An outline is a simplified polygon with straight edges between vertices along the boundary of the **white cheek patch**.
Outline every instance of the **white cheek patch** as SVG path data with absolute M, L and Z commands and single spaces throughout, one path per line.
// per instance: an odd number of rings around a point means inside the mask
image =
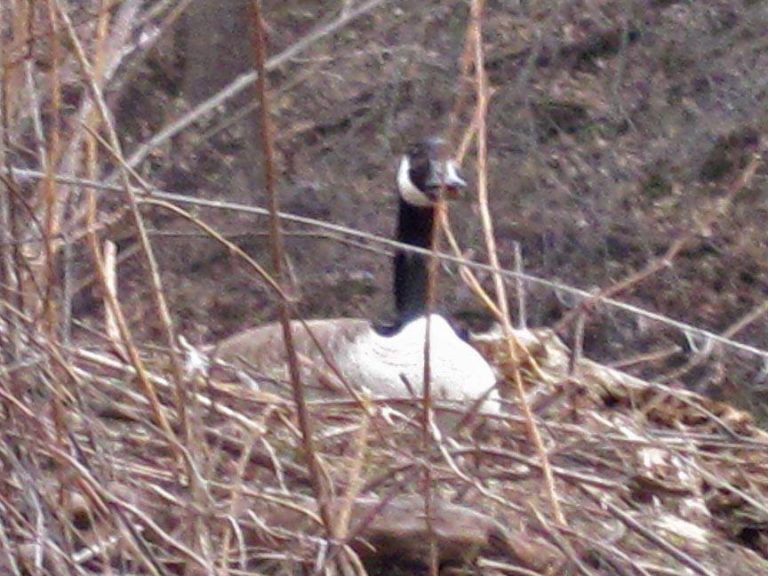
M 399 193 L 402 199 L 406 202 L 413 205 L 423 207 L 427 207 L 433 204 L 427 195 L 417 188 L 410 178 L 410 162 L 408 156 L 403 156 L 398 170 L 397 179 L 397 184 Z

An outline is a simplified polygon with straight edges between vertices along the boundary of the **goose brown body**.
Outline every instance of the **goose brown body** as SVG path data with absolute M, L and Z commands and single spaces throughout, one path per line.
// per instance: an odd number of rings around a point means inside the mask
M 333 370 L 327 365 L 324 355 L 334 360 L 358 338 L 372 329 L 371 323 L 367 320 L 358 318 L 311 319 L 304 323 L 294 320 L 291 325 L 295 348 L 301 364 L 303 382 L 310 386 L 330 385 L 335 388 L 336 381 L 333 375 Z M 220 342 L 214 349 L 215 357 L 228 363 L 258 368 L 269 373 L 270 376 L 287 379 L 286 363 L 282 327 L 279 323 L 274 322 L 243 331 Z M 315 345 L 315 340 L 321 345 L 323 352 Z

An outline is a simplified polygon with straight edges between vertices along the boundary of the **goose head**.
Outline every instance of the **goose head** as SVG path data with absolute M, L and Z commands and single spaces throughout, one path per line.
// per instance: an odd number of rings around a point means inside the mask
M 432 207 L 439 197 L 441 190 L 445 192 L 446 198 L 455 198 L 467 184 L 454 160 L 449 156 L 449 148 L 443 139 L 435 137 L 411 145 L 401 160 L 397 173 L 397 188 L 401 201 L 417 207 Z
M 447 143 L 439 138 L 432 138 L 411 145 L 401 159 L 397 172 L 396 182 L 399 201 L 397 233 L 397 240 L 415 247 L 430 248 L 435 222 L 436 205 L 441 196 L 454 199 L 467 184 L 451 156 Z M 395 256 L 394 293 L 398 319 L 401 324 L 423 315 L 426 310 L 428 287 L 428 261 L 423 255 L 399 249 Z

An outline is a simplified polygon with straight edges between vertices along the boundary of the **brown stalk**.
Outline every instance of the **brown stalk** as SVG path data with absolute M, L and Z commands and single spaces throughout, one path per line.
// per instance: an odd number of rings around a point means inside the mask
M 46 175 L 41 183 L 43 190 L 44 220 L 42 232 L 43 240 L 43 251 L 39 257 L 31 259 L 30 264 L 32 271 L 29 281 L 34 281 L 35 277 L 40 277 L 39 284 L 43 286 L 42 300 L 39 304 L 42 317 L 43 331 L 50 343 L 55 344 L 58 340 L 55 298 L 56 274 L 56 260 L 55 239 L 59 233 L 57 185 L 54 178 L 54 162 L 60 154 L 61 92 L 59 65 L 61 58 L 61 49 L 57 18 L 55 9 L 49 0 L 46 4 L 49 28 L 49 37 L 52 63 L 50 76 L 51 88 L 50 117 L 50 129 L 47 141 L 46 157 L 48 161 L 44 166 Z M 67 433 L 65 411 L 62 400 L 64 390 L 61 384 L 61 367 L 54 365 L 52 382 L 58 393 L 51 396 L 51 406 L 56 429 L 56 439 L 62 446 Z M 34 18 L 31 12 L 27 17 Z
M 94 75 L 100 86 L 103 81 L 103 74 L 106 58 L 104 50 L 107 36 L 109 20 L 109 13 L 104 4 L 104 0 L 100 0 L 97 22 L 94 32 Z M 63 329 L 64 334 L 68 336 L 71 330 L 70 322 L 72 305 L 71 300 L 77 292 L 72 285 L 72 244 L 77 240 L 69 234 L 63 253 L 65 272 L 65 300 L 63 304 L 65 312 L 65 325 Z M 85 151 L 85 174 L 88 179 L 97 179 L 99 175 L 98 164 L 99 157 L 97 140 L 90 134 L 86 134 L 84 143 Z M 113 317 L 109 311 L 109 307 L 105 307 L 106 319 L 106 332 L 116 346 L 119 338 L 119 332 Z M 93 132 L 97 132 L 99 128 L 98 114 L 91 108 L 85 118 L 85 123 Z M 70 222 L 80 222 L 78 215 L 74 214 Z M 118 261 L 117 259 L 114 263 L 116 273 Z M 79 199 L 83 198 L 83 194 L 77 194 Z M 105 250 L 108 256 L 112 255 Z
M 44 280 L 41 284 L 45 287 L 44 299 L 42 303 L 44 324 L 48 337 L 54 339 L 56 335 L 56 310 L 54 296 L 54 287 L 56 283 L 56 255 L 54 240 L 59 232 L 57 192 L 57 186 L 53 176 L 55 167 L 54 162 L 60 155 L 61 95 L 61 85 L 59 67 L 61 56 L 60 38 L 55 10 L 49 0 L 47 4 L 50 29 L 51 59 L 52 64 L 50 73 L 51 97 L 49 112 L 51 117 L 49 122 L 50 128 L 47 139 L 48 147 L 46 155 L 49 160 L 45 165 L 46 177 L 42 184 L 44 188 L 45 221 L 44 234 Z M 28 17 L 33 18 L 31 13 Z
M 151 407 L 155 421 L 160 428 L 167 434 L 169 439 L 175 438 L 173 431 L 168 421 L 154 386 L 151 382 L 133 340 L 120 306 L 114 294 L 110 289 L 104 261 L 99 244 L 99 240 L 94 231 L 96 219 L 96 204 L 95 195 L 90 191 L 88 198 L 89 205 L 88 218 L 88 226 L 92 231 L 88 236 L 90 246 L 98 279 L 104 295 L 105 302 L 109 308 L 118 328 L 125 350 L 135 370 L 140 387 Z
M 14 303 L 17 308 L 24 309 L 19 282 L 21 269 L 18 265 L 20 249 L 13 243 L 20 239 L 16 233 L 16 202 L 11 196 L 9 184 L 5 183 L 4 190 L 0 197 L 0 248 L 0 263 L 3 275 L 3 297 L 6 302 Z M 0 35 L 0 165 L 4 167 L 10 183 L 14 180 L 13 172 L 7 152 L 11 149 L 11 138 L 12 76 L 9 55 L 4 46 L 4 35 Z M 20 350 L 21 342 L 20 327 L 13 317 L 5 320 L 8 337 L 3 347 L 10 358 L 16 358 Z M 0 11 L 0 24 L 3 16 L 7 11 Z
M 283 285 L 286 279 L 283 270 L 284 253 L 280 222 L 278 214 L 278 199 L 276 189 L 276 175 L 273 152 L 273 131 L 268 98 L 266 74 L 266 42 L 262 12 L 262 4 L 260 0 L 252 0 L 249 4 L 249 22 L 257 76 L 256 95 L 260 104 L 260 129 L 262 140 L 265 181 L 270 213 L 270 223 L 272 262 L 278 282 Z M 279 310 L 291 386 L 298 415 L 302 444 L 308 467 L 314 495 L 328 536 L 333 536 L 334 525 L 329 510 L 325 487 L 322 480 L 320 465 L 314 444 L 312 421 L 307 407 L 304 388 L 302 384 L 297 354 L 293 342 L 290 303 L 287 298 L 281 298 Z
M 478 158 L 477 162 L 478 188 L 478 201 L 490 264 L 495 269 L 494 279 L 498 304 L 509 355 L 514 367 L 513 377 L 518 398 L 526 420 L 528 432 L 541 460 L 546 489 L 554 517 L 559 524 L 565 525 L 566 521 L 559 503 L 553 475 L 547 452 L 529 405 L 527 401 L 520 371 L 516 345 L 509 316 L 505 287 L 501 274 L 488 201 L 487 162 L 487 130 L 486 121 L 488 101 L 487 77 L 484 65 L 484 53 L 482 43 L 482 17 L 484 6 L 484 0 L 473 0 L 471 6 L 471 24 L 473 31 L 475 67 L 475 78 L 477 94 L 477 138 Z
M 434 530 L 433 513 L 434 504 L 432 487 L 433 483 L 432 470 L 427 456 L 432 435 L 432 409 L 430 348 L 431 344 L 431 320 L 436 294 L 439 259 L 440 222 L 443 220 L 445 211 L 444 190 L 441 189 L 435 206 L 436 216 L 435 223 L 431 232 L 430 246 L 431 252 L 429 259 L 426 310 L 426 329 L 424 345 L 423 401 L 422 422 L 422 445 L 424 453 L 423 488 L 426 526 L 429 539 L 429 566 L 430 576 L 437 576 L 439 572 L 439 552 L 437 546 L 437 537 Z
M 95 29 L 93 65 L 95 78 L 100 86 L 103 81 L 106 60 L 105 47 L 109 22 L 109 12 L 106 4 L 108 0 L 100 0 L 97 22 Z M 85 163 L 87 178 L 94 179 L 98 178 L 98 144 L 95 138 L 90 134 L 85 137 Z M 99 122 L 98 114 L 95 110 L 91 109 L 88 114 L 85 122 L 93 132 L 98 132 Z
M 154 254 L 138 207 L 138 203 L 125 171 L 121 170 L 122 182 L 127 194 L 134 221 L 142 246 L 151 281 L 153 295 L 165 332 L 175 384 L 175 400 L 184 436 L 187 439 L 189 431 L 185 405 L 186 397 L 180 361 L 176 352 L 175 337 Z M 63 0 L 53 0 L 74 50 L 102 123 L 106 129 L 112 148 L 120 155 L 120 144 L 105 102 L 93 71 L 66 10 L 62 5 Z M 153 405 L 158 423 L 171 440 L 175 436 L 161 409 L 154 389 L 147 378 L 139 355 L 132 343 L 132 338 L 117 301 L 111 301 L 123 340 L 132 362 L 140 375 L 139 380 Z M 101 269 L 103 283 L 103 263 L 94 234 L 91 241 L 94 256 L 97 260 L 97 267 Z M 93 195 L 90 199 L 89 224 L 92 228 L 95 224 L 96 201 Z
M 110 297 L 118 301 L 117 282 L 117 247 L 115 243 L 107 240 L 104 244 L 103 250 L 106 287 L 109 292 L 109 296 L 104 295 L 105 321 L 106 333 L 109 339 L 113 342 L 113 346 L 119 350 L 120 334 L 115 317 L 107 301 Z

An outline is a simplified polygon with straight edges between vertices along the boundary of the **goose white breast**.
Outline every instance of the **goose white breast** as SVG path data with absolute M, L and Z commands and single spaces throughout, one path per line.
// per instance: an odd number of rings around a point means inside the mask
M 427 328 L 427 318 L 423 316 L 406 323 L 395 335 L 383 336 L 372 330 L 362 333 L 348 346 L 342 350 L 338 362 L 345 375 L 352 383 L 367 388 L 375 395 L 383 397 L 410 397 L 412 393 L 422 396 L 424 388 L 424 346 Z M 485 359 L 473 348 L 459 337 L 447 321 L 440 315 L 432 314 L 430 322 L 430 361 L 431 389 L 435 399 L 453 401 L 466 405 L 487 394 L 481 410 L 493 413 L 499 413 L 498 391 L 492 390 L 496 381 L 495 374 Z

